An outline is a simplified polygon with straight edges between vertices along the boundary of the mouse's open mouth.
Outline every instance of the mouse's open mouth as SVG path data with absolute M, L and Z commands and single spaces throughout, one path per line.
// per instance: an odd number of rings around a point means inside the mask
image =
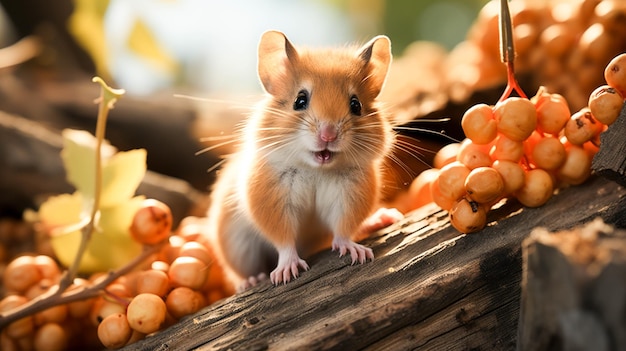
M 329 163 L 333 158 L 334 154 L 333 152 L 327 149 L 325 149 L 320 151 L 314 152 L 314 154 L 315 158 L 318 163 L 323 164 Z

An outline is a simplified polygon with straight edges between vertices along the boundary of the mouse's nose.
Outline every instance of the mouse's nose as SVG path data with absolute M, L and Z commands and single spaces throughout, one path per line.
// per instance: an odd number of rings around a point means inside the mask
M 323 123 L 320 127 L 319 134 L 319 138 L 324 142 L 331 142 L 337 139 L 337 129 L 335 125 Z

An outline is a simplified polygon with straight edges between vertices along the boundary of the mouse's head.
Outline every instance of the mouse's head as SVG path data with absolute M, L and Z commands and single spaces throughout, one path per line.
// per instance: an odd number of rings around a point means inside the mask
M 266 147 L 273 157 L 289 162 L 289 158 L 316 167 L 332 167 L 358 166 L 380 159 L 387 153 L 393 138 L 389 123 L 379 110 L 375 100 L 383 86 L 391 60 L 390 41 L 386 36 L 377 36 L 358 49 L 297 50 L 281 32 L 271 31 L 263 35 L 259 44 L 258 71 L 263 87 L 270 96 L 259 124 L 258 136 L 260 147 Z

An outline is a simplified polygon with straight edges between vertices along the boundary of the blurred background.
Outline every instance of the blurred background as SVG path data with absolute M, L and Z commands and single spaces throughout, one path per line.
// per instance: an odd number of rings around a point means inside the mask
M 98 74 L 113 80 L 132 94 L 145 95 L 176 86 L 209 93 L 236 93 L 260 91 L 255 70 L 257 42 L 261 34 L 270 28 L 284 31 L 293 43 L 312 46 L 329 45 L 339 46 L 351 42 L 363 42 L 378 34 L 386 34 L 392 39 L 394 55 L 400 55 L 409 44 L 417 40 L 433 41 L 449 49 L 464 39 L 468 29 L 486 0 L 363 0 L 305 0 L 299 1 L 277 0 L 256 1 L 250 0 L 218 1 L 190 0 L 69 0 L 54 1 L 28 0 L 22 1 L 2 0 L 4 12 L 0 20 L 3 45 L 7 45 L 26 35 L 39 31 L 56 31 L 67 40 L 66 44 L 86 53 Z M 92 70 L 88 59 L 83 58 L 82 66 Z

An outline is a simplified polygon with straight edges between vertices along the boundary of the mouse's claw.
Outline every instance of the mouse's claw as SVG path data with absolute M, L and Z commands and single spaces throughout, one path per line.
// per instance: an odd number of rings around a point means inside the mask
M 373 260 L 374 256 L 372 249 L 370 248 L 354 242 L 349 239 L 344 238 L 340 237 L 334 237 L 332 244 L 332 251 L 339 251 L 340 258 L 349 252 L 352 260 L 351 264 L 355 264 L 357 261 L 362 264 L 366 262 L 368 259 Z
M 270 280 L 275 285 L 282 283 L 286 283 L 290 282 L 292 278 L 297 278 L 299 275 L 299 269 L 306 271 L 309 269 L 308 263 L 300 258 L 294 248 L 287 248 L 285 249 L 279 250 L 279 262 L 277 266 L 270 274 Z

